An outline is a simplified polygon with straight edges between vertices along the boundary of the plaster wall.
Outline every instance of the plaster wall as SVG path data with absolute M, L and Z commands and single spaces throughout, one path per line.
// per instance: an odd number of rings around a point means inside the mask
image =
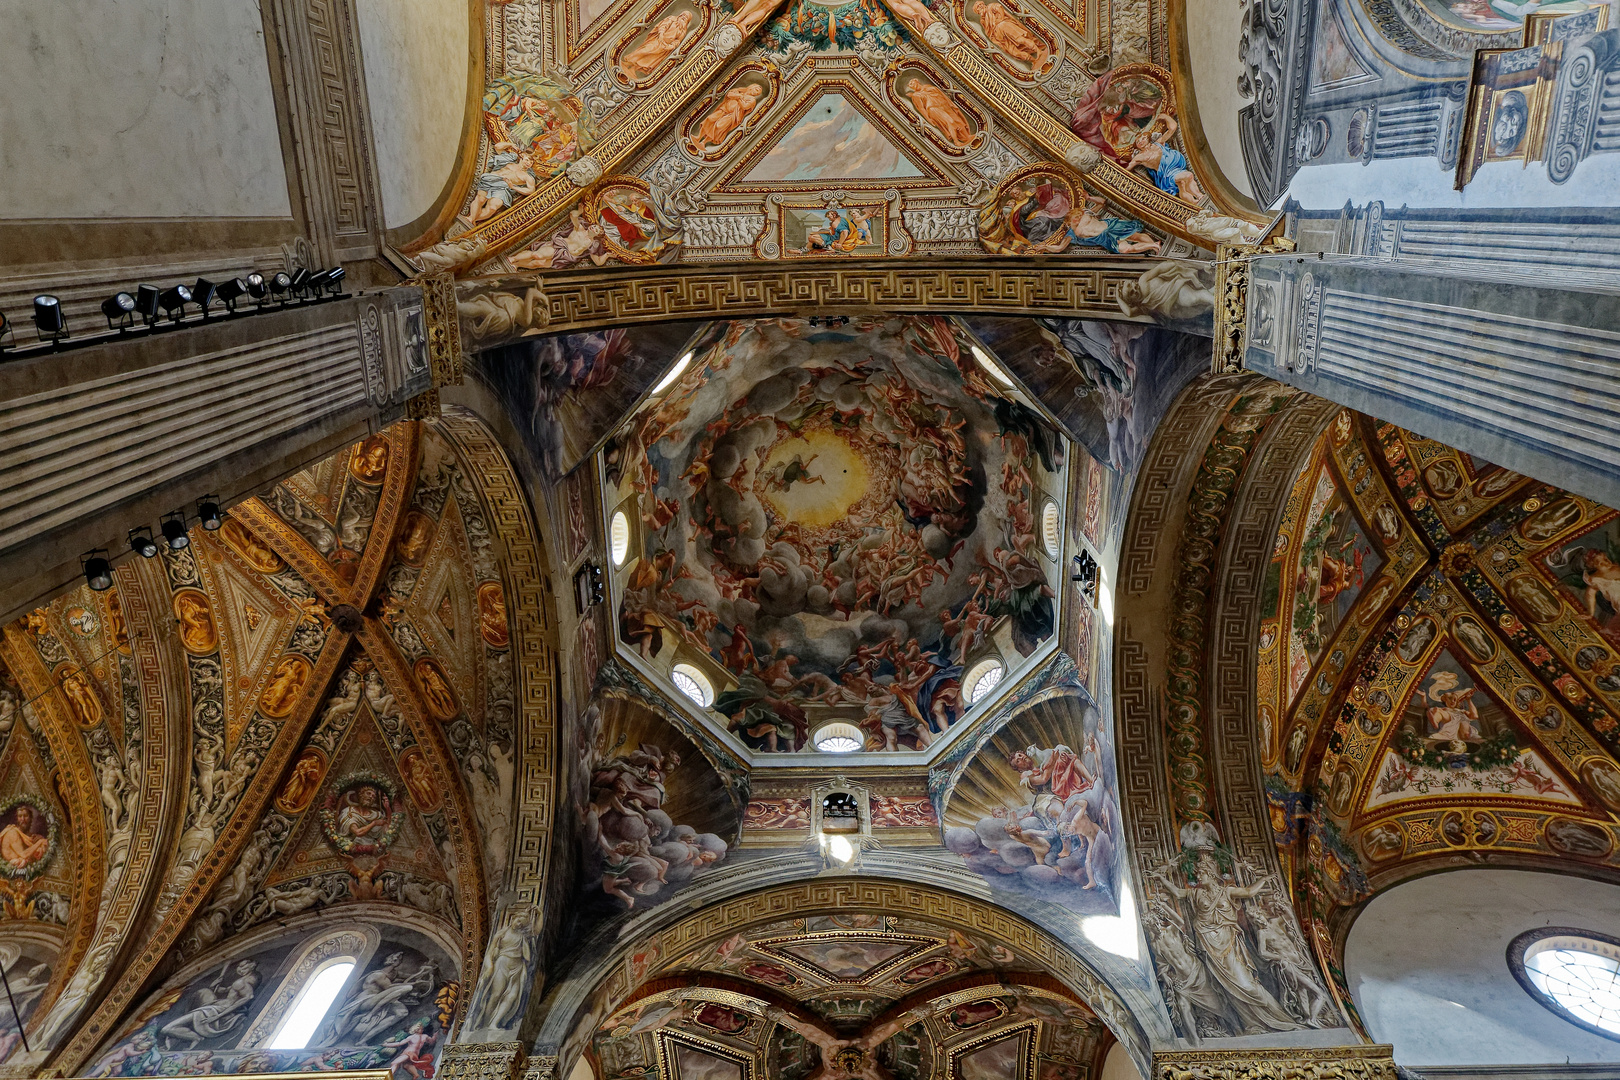
M 1115 1043 L 1110 1049 L 1104 1060 L 1098 1080 L 1141 1080 L 1141 1075 L 1123 1044 Z
M 288 217 L 291 213 L 259 6 L 249 0 L 50 0 L 0 0 L 0 86 L 0 175 L 5 177 L 0 219 L 262 217 Z
M 470 18 L 466 0 L 357 0 L 361 45 L 385 226 L 391 229 L 409 224 L 432 208 L 456 166 L 468 93 Z
M 1346 946 L 1345 968 L 1353 994 L 1374 1040 L 1393 1044 L 1396 1062 L 1407 1067 L 1434 1065 L 1514 1065 L 1575 1062 L 1620 1062 L 1620 1041 L 1607 1039 L 1570 1024 L 1529 996 L 1512 975 L 1505 959 L 1509 943 L 1521 932 L 1547 926 L 1572 926 L 1620 935 L 1620 888 L 1569 876 L 1519 871 L 1472 869 L 1439 874 L 1405 883 L 1375 897 L 1352 926 Z
M 1200 124 L 1215 161 L 1225 177 L 1239 191 L 1253 198 L 1253 191 L 1242 156 L 1238 122 L 1239 111 L 1248 103 L 1238 92 L 1238 77 L 1242 68 L 1239 51 L 1241 32 L 1246 9 L 1230 0 L 1185 0 L 1187 33 L 1186 49 Z

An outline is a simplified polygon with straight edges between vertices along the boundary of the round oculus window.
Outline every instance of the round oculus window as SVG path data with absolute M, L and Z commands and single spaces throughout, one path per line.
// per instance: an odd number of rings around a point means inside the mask
M 1534 998 L 1569 1022 L 1605 1037 L 1620 1040 L 1620 939 L 1586 930 L 1563 927 L 1538 929 L 1520 935 L 1509 945 L 1508 962 L 1516 978 Z
M 707 677 L 699 670 L 690 664 L 675 664 L 671 671 L 670 678 L 680 692 L 702 707 L 707 708 L 712 704 L 714 698 L 713 689 Z
M 986 658 L 973 665 L 967 673 L 963 683 L 968 687 L 968 702 L 973 705 L 986 697 L 1000 682 L 1004 673 L 1004 667 L 998 659 Z
M 1057 502 L 1048 500 L 1042 509 L 1041 526 L 1043 545 L 1049 557 L 1055 561 L 1061 555 L 1061 515 Z
M 630 542 L 630 527 L 628 518 L 624 511 L 620 510 L 614 513 L 610 521 L 609 538 L 609 553 L 615 567 L 622 567 L 628 555 Z

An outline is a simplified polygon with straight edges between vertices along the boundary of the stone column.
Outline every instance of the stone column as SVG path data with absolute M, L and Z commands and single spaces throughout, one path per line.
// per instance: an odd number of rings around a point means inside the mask
M 1620 500 L 1620 331 L 1620 294 L 1543 278 L 1540 283 L 1344 255 L 1262 255 L 1249 261 L 1243 363 L 1249 369 L 1422 434 L 1499 465 L 1615 506 Z
M 1153 1054 L 1151 1080 L 1397 1080 L 1398 1074 L 1389 1044 L 1334 1047 L 1200 1049 L 1157 1051 Z
M 138 525 L 157 527 L 161 514 L 184 508 L 194 519 L 196 500 L 215 494 L 224 508 L 406 415 L 408 403 L 430 389 L 419 289 L 399 289 L 184 325 L 59 352 L 40 347 L 8 358 L 0 368 L 0 621 L 8 621 L 60 590 L 83 582 L 78 555 L 102 547 L 115 559 L 130 556 L 126 533 Z

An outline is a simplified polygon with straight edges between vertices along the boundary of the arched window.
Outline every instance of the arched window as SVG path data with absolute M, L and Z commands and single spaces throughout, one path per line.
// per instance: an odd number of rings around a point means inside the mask
M 305 1048 L 355 967 L 355 958 L 345 956 L 332 958 L 322 963 L 305 982 L 289 1010 L 271 1038 L 266 1048 L 274 1050 L 299 1050 Z
M 849 723 L 841 721 L 835 721 L 819 728 L 813 738 L 813 744 L 817 750 L 830 753 L 851 753 L 861 749 L 864 741 L 860 729 Z
M 1061 513 L 1056 501 L 1048 500 L 1042 509 L 1041 526 L 1043 545 L 1049 557 L 1055 561 L 1061 555 Z
M 714 695 L 712 686 L 704 674 L 692 665 L 682 663 L 674 665 L 670 675 L 671 680 L 682 693 L 700 706 L 706 708 L 713 702 Z

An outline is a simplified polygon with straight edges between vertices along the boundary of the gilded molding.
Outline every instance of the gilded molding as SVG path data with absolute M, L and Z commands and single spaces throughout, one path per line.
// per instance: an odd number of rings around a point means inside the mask
M 740 318 L 819 313 L 830 307 L 848 311 L 935 312 L 946 309 L 960 313 L 1125 320 L 1118 299 L 1120 286 L 1137 281 L 1155 262 L 1142 258 L 1043 258 L 1039 262 L 988 257 L 971 259 L 935 258 L 882 259 L 738 266 L 677 264 L 551 274 L 542 281 L 537 275 L 474 279 L 460 283 L 456 289 L 461 329 L 460 349 L 469 353 L 511 341 L 535 330 L 557 333 L 640 323 L 689 319 Z
M 1325 1048 L 1294 1048 L 1213 1050 L 1209 1049 L 1162 1051 L 1153 1053 L 1152 1080 L 1395 1080 L 1398 1076 L 1390 1045 L 1375 1044 Z
M 453 275 L 448 272 L 420 279 L 423 298 L 423 325 L 426 338 L 432 389 L 461 384 L 464 377 L 461 338 L 457 330 L 457 291 Z
M 1247 327 L 1246 312 L 1250 267 L 1248 258 L 1233 247 L 1222 245 L 1217 249 L 1215 294 L 1216 298 L 1214 344 L 1211 369 L 1214 374 L 1238 372 L 1244 369 L 1244 353 L 1247 346 Z
M 527 1062 L 526 1047 L 521 1041 L 489 1043 L 452 1043 L 446 1047 L 438 1065 L 437 1075 L 440 1080 L 515 1080 Z

